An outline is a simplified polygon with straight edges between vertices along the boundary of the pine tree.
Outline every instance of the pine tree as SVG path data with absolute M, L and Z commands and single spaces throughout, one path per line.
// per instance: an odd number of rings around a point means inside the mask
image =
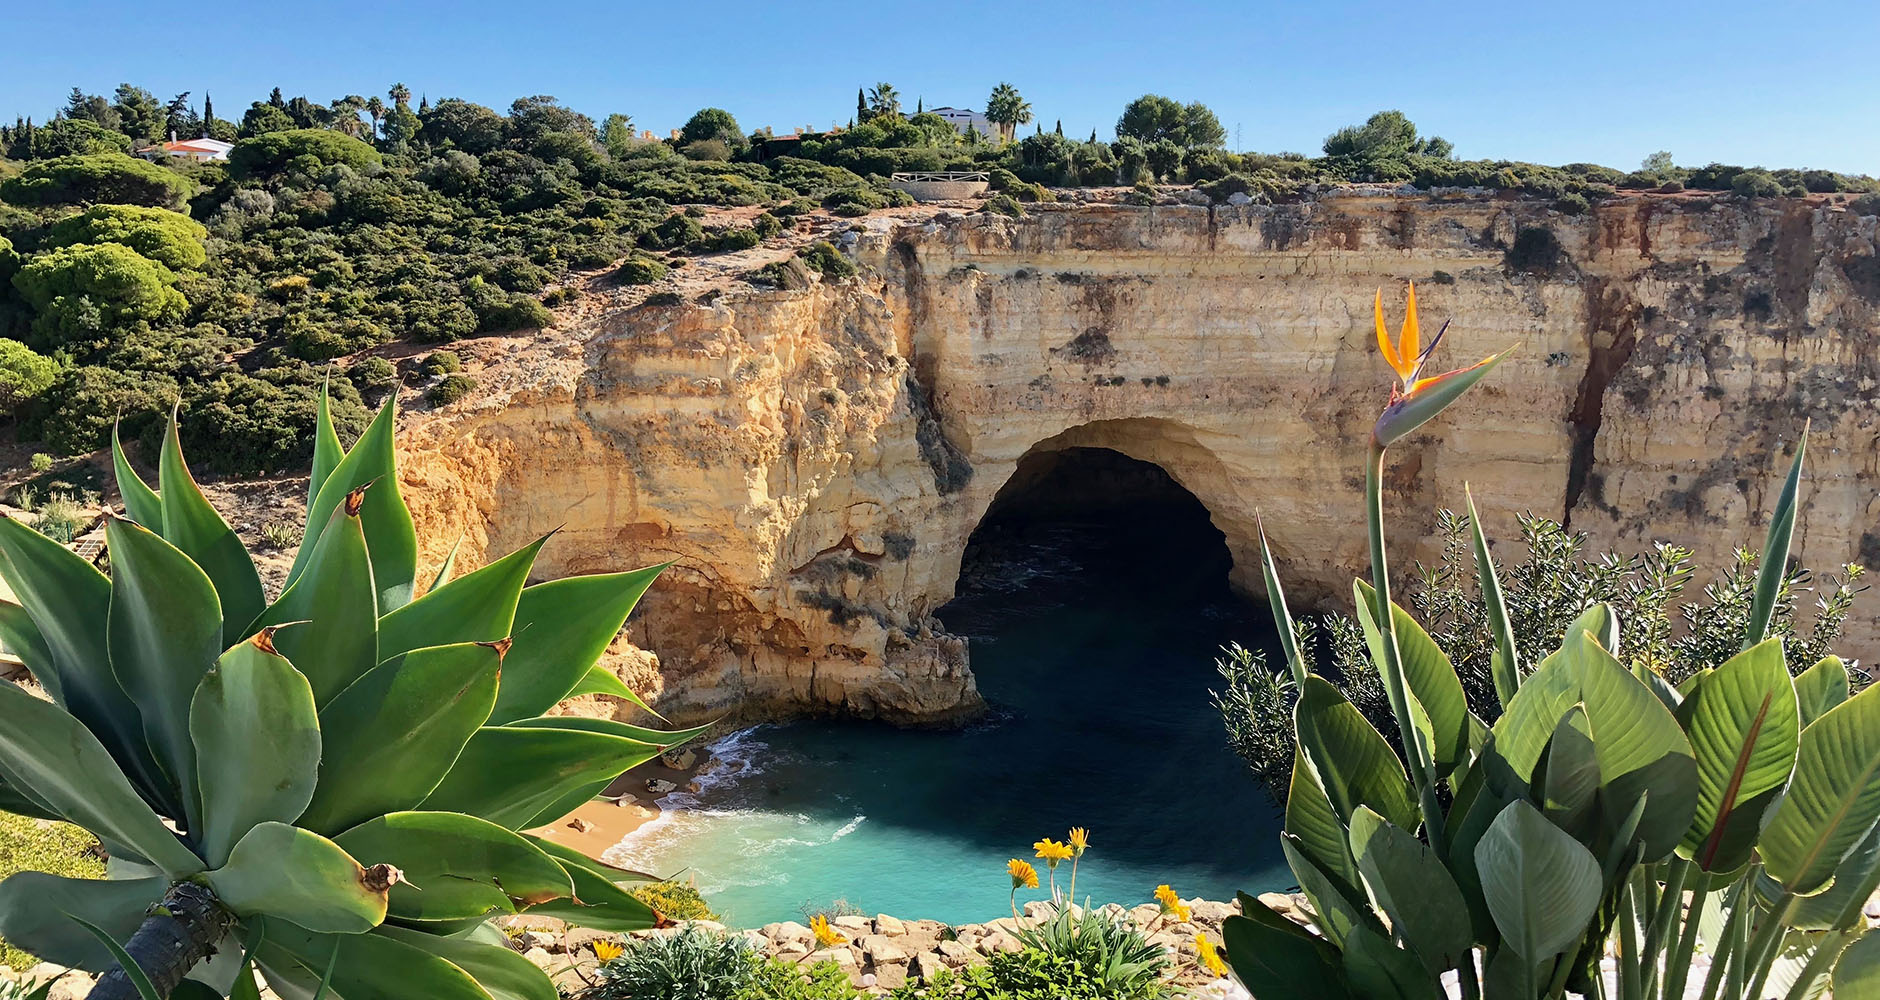
M 286 103 L 281 90 L 278 86 L 273 88 L 268 103 L 278 109 L 286 110 Z
M 428 95 L 423 95 L 420 102 L 419 111 L 420 115 L 428 113 L 429 109 L 428 99 Z
M 1064 134 L 1061 121 L 1061 119 L 1056 121 L 1055 132 L 1058 136 L 1062 137 Z
M 23 158 L 29 160 L 36 158 L 36 131 L 31 120 L 29 116 L 25 120 L 25 129 L 23 143 Z

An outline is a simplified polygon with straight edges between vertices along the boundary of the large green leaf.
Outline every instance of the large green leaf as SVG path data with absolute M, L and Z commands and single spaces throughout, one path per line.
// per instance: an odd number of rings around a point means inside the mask
M 368 544 L 381 614 L 409 603 L 415 583 L 417 560 L 417 541 L 412 518 L 400 491 L 395 462 L 394 429 L 396 393 L 393 394 L 356 444 L 325 479 L 309 508 L 305 536 L 289 576 L 290 586 L 305 571 L 315 545 L 334 512 L 348 494 L 369 484 L 377 484 L 365 496 L 362 517 L 365 537 Z M 438 638 L 415 645 L 436 645 L 450 640 Z
M 1832 972 L 1832 994 L 1835 1000 L 1880 1000 L 1880 934 L 1869 932 L 1856 939 L 1843 950 Z
M 1367 808 L 1360 808 L 1351 821 L 1351 846 L 1372 898 L 1390 919 L 1392 929 L 1429 974 L 1431 983 L 1444 970 L 1458 967 L 1473 945 L 1469 913 L 1464 897 L 1442 861 L 1429 846 Z
M 223 650 L 222 614 L 214 584 L 187 555 L 144 526 L 107 516 L 105 530 L 112 563 L 111 602 L 106 626 L 111 667 L 125 693 L 140 707 L 145 736 L 169 778 L 178 785 L 190 831 L 200 828 L 195 751 L 189 732 L 190 705 L 197 687 Z
M 483 820 L 455 813 L 399 812 L 370 820 L 333 839 L 355 857 L 393 865 L 404 871 L 407 883 L 393 887 L 387 904 L 392 917 L 413 920 L 455 920 L 482 916 L 492 912 L 513 912 L 517 907 L 572 895 L 573 885 L 560 864 L 515 833 Z
M 386 913 L 387 893 L 368 888 L 364 881 L 365 872 L 359 862 L 333 842 L 310 831 L 281 823 L 267 822 L 255 826 L 236 844 L 226 865 L 203 876 L 225 906 L 238 915 L 280 917 L 310 931 L 350 935 L 363 933 L 383 921 Z
M 1354 929 L 1383 930 L 1361 891 L 1348 895 L 1296 847 L 1295 838 L 1283 833 L 1281 839 L 1282 849 L 1289 866 L 1311 904 L 1316 928 L 1336 946 L 1343 948 Z
M 271 647 L 271 632 L 265 630 L 229 649 L 199 685 L 190 710 L 190 734 L 196 748 L 203 821 L 198 840 L 210 865 L 220 867 L 240 837 L 257 824 L 270 821 L 290 823 L 302 814 L 314 795 L 322 749 L 322 739 L 312 691 L 307 679 Z
M 651 928 L 662 922 L 660 913 L 619 886 L 606 867 L 570 848 L 536 837 L 526 837 L 529 841 L 558 861 L 570 878 L 574 887 L 574 897 L 548 901 L 528 907 L 525 912 L 533 915 L 554 917 L 574 924 L 599 930 L 626 932 Z
M 1295 709 L 1295 726 L 1300 746 L 1340 820 L 1346 824 L 1358 805 L 1367 805 L 1401 827 L 1416 828 L 1419 814 L 1402 765 L 1387 742 L 1337 688 L 1321 677 L 1308 676 Z
M 452 770 L 418 808 L 430 811 L 459 812 L 480 817 L 512 829 L 521 828 L 570 791 L 619 774 L 660 754 L 662 747 L 607 734 L 564 729 L 517 727 L 485 727 L 472 736 Z
M 1787 926 L 1804 930 L 1838 930 L 1860 926 L 1863 919 L 1863 907 L 1880 887 L 1880 824 L 1876 824 L 1837 867 L 1833 883 L 1825 891 L 1795 900 L 1783 920 Z M 1764 873 L 1757 882 L 1765 900 L 1772 901 L 1781 896 L 1781 885 Z
M 259 615 L 266 603 L 261 584 L 245 545 L 201 492 L 191 476 L 180 447 L 176 417 L 173 413 L 165 434 L 159 464 L 163 538 L 193 560 L 210 579 L 219 598 L 225 629 L 233 635 L 240 632 Z
M 508 724 L 513 727 L 565 729 L 608 734 L 658 746 L 662 751 L 687 741 L 708 730 L 709 725 L 676 731 L 652 730 L 612 720 L 569 716 L 517 720 Z M 547 805 L 534 817 L 520 826 L 525 829 L 551 824 L 565 816 L 582 804 L 601 794 L 613 780 L 613 776 L 596 776 L 589 785 L 569 789 L 562 798 Z
M 1432 747 L 1439 777 L 1447 776 L 1457 765 L 1468 762 L 1471 717 L 1461 683 L 1449 658 L 1410 614 L 1393 602 L 1391 612 L 1408 689 L 1427 713 L 1432 727 Z M 1361 580 L 1354 580 L 1354 597 L 1358 616 L 1374 664 L 1384 663 L 1383 637 L 1371 610 L 1377 606 L 1375 590 Z
M 1539 805 L 1549 820 L 1584 843 L 1593 843 L 1600 784 L 1600 771 L 1590 723 L 1582 706 L 1574 705 L 1560 721 L 1546 753 L 1545 775 L 1540 788 L 1542 795 Z
M 594 694 L 612 696 L 631 702 L 651 714 L 663 718 L 619 678 L 602 664 L 596 663 L 587 670 L 575 687 L 566 693 L 563 700 Z
M 380 662 L 377 592 L 361 516 L 367 491 L 348 494 L 334 511 L 325 530 L 313 544 L 304 571 L 257 621 L 258 626 L 306 623 L 283 629 L 276 640 L 282 653 L 306 675 L 314 691 L 317 704 L 322 706 Z
M 130 464 L 120 442 L 118 425 L 113 423 L 111 445 L 114 475 L 127 516 L 154 531 L 162 531 L 164 522 L 160 496 L 149 487 Z
M 1599 647 L 1615 655 L 1619 653 L 1620 628 L 1618 618 L 1609 605 L 1601 603 L 1589 606 L 1568 627 L 1563 637 L 1563 648 L 1568 647 L 1583 632 L 1592 636 Z
M 559 993 L 544 971 L 510 948 L 455 938 L 437 936 L 393 925 L 385 925 L 374 932 L 424 951 L 450 962 L 474 977 L 478 984 L 496 1000 L 558 1000 Z
M 1871 687 L 1827 712 L 1802 732 L 1796 767 L 1787 792 L 1760 836 L 1758 847 L 1767 872 L 1791 892 L 1807 896 L 1827 886 L 1841 860 L 1880 818 L 1880 687 Z
M 1471 491 L 1465 486 L 1465 490 L 1473 550 L 1477 568 L 1478 583 L 1495 647 L 1491 660 L 1491 678 L 1497 694 L 1498 704 L 1505 709 L 1513 698 L 1520 685 L 1519 661 L 1503 593 Z
M 1698 767 L 1698 797 L 1693 821 L 1681 840 L 1678 850 L 1708 872 L 1731 871 L 1749 862 L 1766 813 L 1782 795 L 1797 760 L 1799 721 L 1795 691 L 1785 664 L 1781 639 L 1767 640 L 1735 655 L 1700 682 L 1680 706 L 1678 716 L 1690 738 Z
M 1286 803 L 1285 831 L 1295 838 L 1297 848 L 1314 862 L 1316 866 L 1337 884 L 1344 895 L 1355 899 L 1362 893 L 1360 872 L 1350 851 L 1348 834 L 1344 824 L 1336 813 L 1303 754 L 1296 752 Z
M 379 624 L 379 655 L 386 658 L 420 647 L 467 642 L 492 642 L 512 635 L 519 598 L 535 558 L 548 535 L 511 554 L 452 581 L 414 601 L 384 615 Z
M 1415 955 L 1398 947 L 1380 931 L 1369 928 L 1357 928 L 1343 950 L 1343 969 L 1354 990 L 1368 1000 L 1444 1000 L 1438 976 L 1425 970 Z
M 107 841 L 125 845 L 174 876 L 187 876 L 203 869 L 200 860 L 190 852 L 139 797 L 103 745 L 71 715 L 9 683 L 0 683 L 0 768 L 9 784 L 26 789 L 65 818 Z
M 382 934 L 317 934 L 277 919 L 265 919 L 266 937 L 257 954 L 272 985 L 280 978 L 317 981 L 330 965 L 332 993 L 344 1000 L 492 1000 L 490 995 L 462 968 L 432 952 Z
M 1743 644 L 1746 649 L 1763 641 L 1788 572 L 1787 560 L 1798 511 L 1799 483 L 1806 453 L 1808 430 L 1806 423 L 1796 443 L 1793 460 L 1771 517 L 1763 549 Z
M 638 600 L 666 564 L 630 572 L 572 577 L 526 587 L 517 601 L 513 621 L 514 645 L 506 661 L 503 682 L 492 718 L 497 724 L 542 714 L 569 695 L 614 639 Z M 646 707 L 636 695 L 628 694 L 636 704 Z
M 1576 947 L 1598 908 L 1602 891 L 1600 864 L 1587 849 L 1551 823 L 1526 802 L 1514 802 L 1497 817 L 1475 848 L 1475 859 L 1482 878 L 1486 900 L 1504 942 L 1532 964 Z
M 58 672 L 50 667 L 52 654 L 29 613 L 20 604 L 0 600 L 0 648 L 19 658 L 55 702 L 63 704 L 65 700 L 57 686 L 59 679 Z
M 1256 527 L 1259 540 L 1263 580 L 1269 601 L 1270 610 L 1288 667 L 1295 685 L 1302 683 L 1309 672 L 1305 658 L 1299 647 L 1294 621 L 1287 604 L 1283 586 L 1265 533 L 1263 523 L 1256 512 Z
M 1288 1000 L 1305 997 L 1314 1000 L 1349 1000 L 1355 996 L 1340 969 L 1340 954 L 1329 944 L 1256 901 L 1242 895 L 1241 904 L 1243 915 L 1228 916 L 1221 925 L 1226 959 L 1234 978 L 1257 1000 Z
M 47 690 L 106 745 L 144 796 L 181 816 L 181 802 L 163 776 L 147 744 L 138 707 L 123 691 L 110 667 L 106 631 L 99 624 L 109 619 L 110 581 L 71 550 L 14 519 L 0 518 L 0 572 L 31 618 L 51 657 L 35 673 Z
M 162 877 L 134 879 L 74 879 L 29 870 L 0 881 L 0 938 L 46 961 L 99 973 L 110 966 L 113 960 L 106 949 L 71 921 L 69 916 L 79 916 L 101 927 L 118 940 L 128 940 L 142 922 L 148 909 L 163 896 L 170 882 Z
M 318 398 L 314 439 L 314 450 L 310 468 L 307 502 L 310 511 L 317 502 L 320 490 L 345 455 L 331 418 L 328 386 L 323 384 Z
M 487 717 L 495 699 L 502 659 L 501 644 L 466 643 L 411 650 L 370 671 L 334 698 L 320 711 L 323 751 L 318 788 L 299 825 L 335 834 L 380 814 L 413 808 L 437 787 Z
M 1811 724 L 1825 712 L 1847 700 L 1851 693 L 1848 673 L 1844 662 L 1838 657 L 1830 655 L 1823 658 L 1793 679 L 1801 714 L 1801 725 L 1805 727 Z

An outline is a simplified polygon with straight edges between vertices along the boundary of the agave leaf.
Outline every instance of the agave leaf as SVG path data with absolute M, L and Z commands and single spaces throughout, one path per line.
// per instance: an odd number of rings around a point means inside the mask
M 520 596 L 536 555 L 549 536 L 544 536 L 524 548 L 454 580 L 416 600 L 384 615 L 379 622 L 379 655 L 385 659 L 419 647 L 468 642 L 491 642 L 511 636 Z
M 574 886 L 560 864 L 518 835 L 486 821 L 455 813 L 399 812 L 375 818 L 333 838 L 348 854 L 394 865 L 404 871 L 406 882 L 392 888 L 388 901 L 388 914 L 395 918 L 432 921 L 483 917 L 492 912 L 513 913 L 517 907 L 572 895 Z
M 101 947 L 109 953 L 131 982 L 142 1000 L 165 1000 L 164 996 L 155 987 L 148 974 L 110 934 L 96 924 L 76 915 L 68 915 L 68 919 L 96 940 Z
M 562 717 L 541 717 L 508 723 L 511 727 L 575 730 L 608 734 L 655 745 L 662 751 L 691 739 L 709 729 L 709 725 L 671 732 L 651 730 L 611 720 L 566 716 Z M 595 777 L 589 784 L 570 789 L 563 797 L 546 806 L 519 828 L 527 829 L 551 824 L 565 816 L 582 804 L 602 794 L 617 776 L 602 776 Z
M 437 954 L 381 934 L 316 934 L 280 919 L 266 918 L 266 939 L 257 954 L 272 985 L 278 976 L 302 981 L 321 979 L 316 970 L 330 970 L 331 988 L 344 1000 L 411 1000 L 420 996 L 426 1000 L 491 1000 L 491 996 L 467 971 Z
M 113 571 L 106 633 L 112 669 L 125 693 L 140 707 L 145 734 L 167 776 L 178 785 L 189 830 L 201 829 L 194 746 L 189 733 L 190 704 L 199 683 L 223 651 L 222 613 L 213 583 L 189 557 L 153 532 L 133 522 L 107 516 L 105 528 Z
M 260 581 L 245 545 L 200 491 L 190 473 L 180 447 L 176 417 L 173 413 L 165 435 L 159 464 L 163 538 L 195 562 L 210 579 L 219 598 L 224 626 L 231 634 L 242 630 L 261 613 L 266 603 Z
M 577 925 L 600 930 L 620 932 L 649 929 L 661 923 L 661 914 L 620 887 L 601 864 L 572 849 L 537 837 L 528 837 L 530 841 L 561 864 L 574 886 L 574 897 L 553 900 L 531 906 L 524 911 L 532 915 L 556 917 Z
M 564 729 L 512 727 L 484 727 L 471 738 L 448 775 L 419 807 L 427 811 L 464 812 L 515 830 L 538 817 L 546 807 L 562 799 L 573 789 L 586 787 L 603 777 L 612 778 L 660 753 L 660 746 L 605 734 Z
M 1361 889 L 1350 896 L 1332 881 L 1313 861 L 1296 847 L 1296 838 L 1282 832 L 1281 837 L 1282 849 L 1289 866 L 1312 905 L 1315 926 L 1326 939 L 1342 949 L 1355 929 L 1369 929 L 1381 932 L 1382 927 L 1370 910 Z
M 1392 930 L 1402 939 L 1411 954 L 1420 960 L 1431 984 L 1445 970 L 1457 967 L 1474 945 L 1465 897 L 1431 847 L 1367 808 L 1361 808 L 1352 816 L 1351 847 L 1372 898 L 1390 919 Z
M 104 746 L 71 715 L 11 684 L 0 684 L 0 765 L 9 784 L 31 790 L 33 797 L 48 804 L 60 815 L 109 842 L 126 845 L 173 876 L 187 876 L 203 869 L 200 860 L 186 848 L 137 794 Z
M 1697 808 L 1678 850 L 1709 872 L 1732 870 L 1749 861 L 1767 812 L 1781 796 L 1795 766 L 1798 749 L 1799 719 L 1794 688 L 1785 664 L 1781 639 L 1769 639 L 1737 654 L 1700 682 L 1680 707 L 1679 718 L 1691 740 L 1698 767 Z
M 159 495 L 149 487 L 130 464 L 121 446 L 117 424 L 113 422 L 111 446 L 115 479 L 128 516 L 151 530 L 161 532 L 164 526 L 163 509 Z
M 1289 610 L 1282 585 L 1262 524 L 1256 514 L 1256 524 L 1260 545 L 1263 578 L 1276 629 L 1295 685 L 1302 684 L 1308 672 L 1304 657 L 1299 647 L 1294 622 Z
M 1520 686 L 1519 661 L 1503 593 L 1471 491 L 1464 485 L 1478 580 L 1495 648 L 1491 663 L 1491 673 L 1499 704 L 1505 709 Z
M 58 687 L 59 673 L 51 667 L 53 660 L 50 649 L 28 612 L 19 604 L 0 600 L 0 647 L 18 657 L 55 702 L 63 704 L 65 700 Z
M 0 767 L 0 812 L 8 812 L 33 818 L 57 821 L 64 821 L 63 817 L 47 803 L 33 795 L 29 789 L 14 786 L 5 776 L 4 767 Z
M 505 673 L 493 719 L 499 723 L 542 714 L 569 695 L 597 663 L 651 582 L 669 563 L 630 572 L 572 577 L 526 587 L 516 602 L 513 620 L 514 645 L 505 664 Z M 647 706 L 621 684 L 618 690 L 640 707 Z
M 368 490 L 349 493 L 331 515 L 327 527 L 310 546 L 306 569 L 256 622 L 257 627 L 302 623 L 310 624 L 284 629 L 276 639 L 282 653 L 306 675 L 321 706 L 380 663 L 377 593 L 361 515 Z
M 377 484 L 365 497 L 362 519 L 378 594 L 378 607 L 383 614 L 409 603 L 416 578 L 417 540 L 410 512 L 402 498 L 396 472 L 393 435 L 396 394 L 392 395 L 363 435 L 326 478 L 309 507 L 304 539 L 288 578 L 290 587 L 305 571 L 315 545 L 332 515 L 348 494 L 369 484 Z M 418 645 L 436 644 L 436 639 Z
M 1805 728 L 1830 709 L 1846 701 L 1850 695 L 1849 675 L 1844 662 L 1838 657 L 1830 655 L 1823 658 L 1795 678 L 1793 682 L 1801 713 L 1800 724 Z
M 1801 734 L 1798 758 L 1789 788 L 1757 842 L 1767 872 L 1790 892 L 1806 896 L 1827 887 L 1841 861 L 1880 817 L 1880 692 L 1880 687 L 1871 687 L 1822 715 Z
M 291 822 L 303 813 L 314 795 L 323 743 L 312 690 L 306 678 L 272 648 L 266 630 L 226 651 L 196 690 L 190 711 L 190 734 L 196 748 L 203 821 L 198 839 L 211 866 L 221 867 L 235 844 L 249 829 L 263 822 Z
M 430 584 L 426 589 L 427 593 L 444 585 L 451 576 L 463 542 L 464 537 L 461 531 L 444 558 Z
M 149 907 L 162 898 L 169 884 L 167 878 L 117 879 L 87 879 L 67 878 L 36 871 L 24 871 L 0 881 L 0 938 L 46 961 L 99 973 L 113 964 L 110 953 L 71 921 L 69 915 L 84 917 L 104 929 L 116 939 L 128 940 L 143 920 Z
M 320 490 L 344 456 L 344 451 L 338 438 L 331 418 L 328 385 L 323 381 L 317 404 L 313 457 L 310 469 L 307 503 L 310 511 L 318 500 Z
M 147 746 L 137 705 L 125 694 L 111 670 L 105 631 L 97 625 L 108 620 L 110 581 L 71 550 L 15 520 L 0 517 L 0 573 L 24 606 L 50 655 L 35 675 L 52 695 L 106 745 L 148 799 L 180 817 L 181 806 Z
M 594 694 L 616 697 L 629 701 L 655 717 L 664 719 L 619 678 L 603 665 L 597 663 L 586 671 L 574 688 L 565 694 L 563 700 Z
M 1471 718 L 1462 685 L 1449 658 L 1409 613 L 1392 602 L 1391 611 L 1407 685 L 1430 719 L 1433 751 L 1439 777 L 1444 777 L 1468 759 Z M 1355 604 L 1374 665 L 1384 663 L 1383 638 L 1372 611 L 1377 605 L 1376 591 L 1361 580 L 1354 580 Z
M 1343 950 L 1343 971 L 1356 992 L 1369 1000 L 1442 1000 L 1443 995 L 1435 975 L 1426 971 L 1415 955 L 1398 947 L 1379 930 L 1361 926 L 1355 930 Z
M 267 822 L 256 825 L 236 844 L 226 865 L 203 876 L 223 904 L 237 915 L 277 917 L 314 932 L 357 935 L 377 926 L 386 916 L 387 893 L 370 889 L 364 883 L 364 871 L 359 862 L 333 842 L 310 831 L 281 823 Z
M 558 1000 L 559 994 L 548 976 L 531 962 L 510 948 L 454 938 L 442 937 L 394 925 L 386 925 L 377 929 L 375 933 L 422 950 L 452 963 L 474 977 L 478 984 L 496 1000 Z
M 1586 848 L 1548 821 L 1529 804 L 1517 801 L 1502 811 L 1475 848 L 1475 860 L 1481 874 L 1487 903 L 1505 944 L 1532 964 L 1559 954 L 1578 944 L 1600 903 L 1602 881 L 1599 863 Z
M 1798 511 L 1799 483 L 1805 457 L 1809 430 L 1806 423 L 1796 445 L 1791 466 L 1771 516 L 1759 568 L 1743 645 L 1747 649 L 1764 641 L 1773 612 L 1787 574 L 1787 562 Z
M 1243 915 L 1228 916 L 1221 925 L 1226 959 L 1235 979 L 1257 1000 L 1285 1000 L 1290 997 L 1310 997 L 1316 1000 L 1351 1000 L 1355 995 L 1341 970 L 1340 953 L 1329 944 L 1254 900 L 1241 898 Z
M 1367 805 L 1399 826 L 1416 828 L 1419 814 L 1402 765 L 1386 741 L 1332 683 L 1312 675 L 1301 688 L 1295 711 L 1295 726 L 1303 753 L 1341 821 L 1346 823 L 1359 805 Z
M 669 880 L 655 875 L 623 868 L 598 860 L 574 849 L 532 834 L 523 834 L 523 839 L 533 844 L 563 865 L 577 867 L 615 884 L 656 882 Z
M 494 705 L 502 659 L 501 644 L 466 643 L 415 650 L 396 656 L 371 671 L 333 698 L 320 712 L 323 751 L 318 788 L 299 825 L 323 832 L 340 832 L 377 815 L 413 808 L 437 787 Z

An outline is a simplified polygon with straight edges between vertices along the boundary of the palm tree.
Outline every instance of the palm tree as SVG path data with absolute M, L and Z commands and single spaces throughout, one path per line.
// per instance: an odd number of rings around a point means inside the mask
M 899 115 L 900 109 L 898 91 L 888 82 L 880 82 L 869 91 L 869 109 L 872 116 Z
M 1007 141 L 1012 139 L 1017 126 L 1030 122 L 1033 117 L 1031 107 L 1011 84 L 1002 82 L 992 90 L 987 102 L 985 117 L 999 126 L 1001 137 Z
M 395 106 L 408 104 L 410 93 L 409 88 L 402 83 L 396 83 L 388 90 L 388 95 L 393 101 Z
M 364 109 L 371 120 L 374 138 L 378 136 L 380 123 L 387 110 L 383 101 L 375 95 L 366 100 Z

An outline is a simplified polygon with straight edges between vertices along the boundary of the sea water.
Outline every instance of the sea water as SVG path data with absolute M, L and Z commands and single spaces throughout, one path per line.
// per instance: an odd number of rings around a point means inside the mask
M 1222 724 L 1208 697 L 1222 683 L 1212 664 L 1223 643 L 1266 644 L 1274 633 L 1262 610 L 1226 592 L 1224 568 L 1168 539 L 1161 524 L 1110 519 L 1027 524 L 974 541 L 957 599 L 939 612 L 948 630 L 969 637 L 971 664 L 990 710 L 980 721 L 953 732 L 901 730 L 878 724 L 813 722 L 760 726 L 731 734 L 709 747 L 719 765 L 700 776 L 697 792 L 679 791 L 661 800 L 662 815 L 609 852 L 607 860 L 643 871 L 694 879 L 709 903 L 734 927 L 799 919 L 840 899 L 860 911 L 959 923 L 984 921 L 1008 912 L 1007 858 L 1032 859 L 1044 879 L 1050 874 L 1030 846 L 1041 837 L 1063 840 L 1073 825 L 1088 828 L 1091 847 L 1079 866 L 1075 892 L 1098 902 L 1142 903 L 1164 882 L 1184 896 L 1223 899 L 1292 885 L 1277 843 L 1279 812 L 1224 743 Z M 1069 890 L 1069 863 L 1055 873 L 1059 887 Z M 1043 893 L 1020 891 L 1020 904 Z

